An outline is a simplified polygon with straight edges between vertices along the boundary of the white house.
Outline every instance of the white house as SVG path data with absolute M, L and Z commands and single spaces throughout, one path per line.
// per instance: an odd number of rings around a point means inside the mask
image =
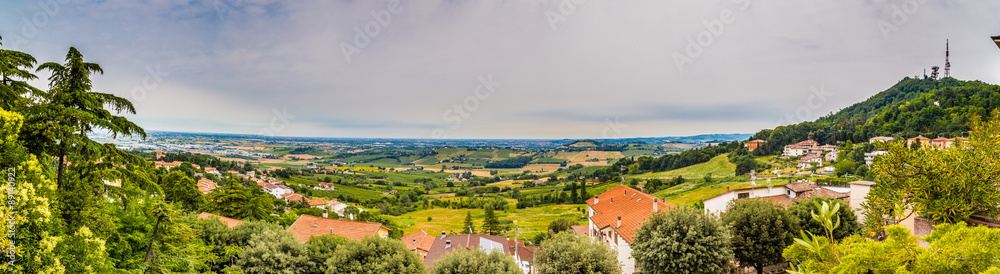
M 808 181 L 800 180 L 799 182 L 783 185 L 756 187 L 730 190 L 702 201 L 703 202 L 706 213 L 721 213 L 725 212 L 727 206 L 732 200 L 747 199 L 765 199 L 774 203 L 786 206 L 796 201 L 816 196 L 820 196 L 838 199 L 846 199 L 850 194 L 849 189 L 842 187 L 818 186 Z
M 870 166 L 873 165 L 874 160 L 876 156 L 883 155 L 889 153 L 886 151 L 873 151 L 875 152 L 865 153 L 865 157 L 864 157 L 866 165 Z
M 599 241 L 610 249 L 617 251 L 618 255 L 618 260 L 622 265 L 622 273 L 628 273 L 642 272 L 636 268 L 634 259 L 631 255 L 631 246 L 635 232 L 650 215 L 661 208 L 665 209 L 672 206 L 654 197 L 623 185 L 619 185 L 593 197 L 587 201 L 588 207 L 588 236 Z
M 866 181 L 849 182 L 851 196 L 849 200 L 849 204 L 853 212 L 856 216 L 859 223 L 864 223 L 865 219 L 862 210 L 862 204 L 866 201 L 868 193 L 875 184 L 874 182 Z

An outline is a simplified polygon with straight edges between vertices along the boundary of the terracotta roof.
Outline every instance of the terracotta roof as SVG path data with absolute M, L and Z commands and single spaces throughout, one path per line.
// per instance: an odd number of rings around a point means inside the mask
M 795 144 L 802 146 L 815 146 L 819 143 L 813 140 L 806 140 Z
M 310 206 L 324 205 L 327 203 L 321 198 L 316 198 L 314 199 L 308 199 L 308 202 Z
M 757 140 L 748 141 L 747 143 L 766 143 L 767 141 L 757 139 Z
M 226 224 L 229 228 L 232 228 L 237 226 L 243 223 L 243 221 L 226 217 L 213 214 L 205 212 L 201 212 L 197 217 L 201 219 L 216 218 L 220 220 Z
M 768 201 L 786 207 L 793 203 L 792 202 L 787 195 L 781 194 L 783 195 L 776 195 L 772 196 L 760 197 L 752 198 L 756 199 Z
M 491 242 L 499 244 L 500 252 L 504 252 L 505 255 L 510 255 L 509 240 L 502 236 L 496 236 L 472 234 L 463 234 L 459 235 L 452 235 L 432 237 L 433 241 L 424 260 L 425 265 L 429 268 L 433 265 L 433 262 L 450 252 L 459 248 L 465 248 L 470 250 L 480 248 L 480 243 L 487 243 Z M 448 241 L 450 241 L 451 246 L 446 249 Z
M 298 194 L 294 193 L 287 193 L 282 195 L 280 195 L 284 198 L 289 201 L 301 201 L 305 199 L 304 197 Z
M 426 232 L 421 230 L 402 237 L 400 240 L 405 244 L 409 250 L 421 250 L 427 252 L 431 247 L 435 239 L 433 236 L 429 236 Z
M 816 188 L 816 185 L 812 183 L 808 182 L 798 182 L 794 183 L 785 185 L 785 187 L 795 192 L 799 192 L 808 191 L 813 189 Z
M 218 188 L 218 186 L 215 182 L 205 178 L 201 178 L 197 183 L 198 188 L 201 193 L 206 194 L 207 194 L 214 190 L 214 189 Z
M 319 217 L 303 214 L 286 230 L 305 243 L 311 236 L 328 235 L 335 235 L 344 237 L 355 240 L 360 240 L 367 236 L 378 236 L 378 231 L 383 226 L 379 223 L 364 222 L 356 221 L 332 219 Z
M 588 225 L 574 225 L 576 226 L 571 226 L 572 230 L 578 235 L 588 235 Z
M 206 172 L 217 171 L 217 169 L 213 167 L 206 167 L 205 170 Z
M 951 141 L 952 139 L 941 137 L 937 137 L 939 138 L 932 139 L 931 141 L 941 142 L 946 141 Z
M 922 140 L 920 141 L 930 140 L 930 139 L 921 135 L 913 138 L 907 139 L 910 140 Z
M 851 182 L 848 184 L 857 185 L 874 186 L 875 184 L 875 182 L 867 181 L 853 181 L 855 182 Z
M 823 188 L 815 188 L 811 191 L 808 191 L 796 196 L 794 200 L 796 201 L 808 199 L 814 197 L 823 197 L 835 199 L 842 199 L 850 197 L 850 193 L 843 193 L 837 192 Z
M 595 223 L 598 228 L 602 228 L 610 226 L 614 228 L 627 242 L 632 243 L 632 238 L 635 232 L 653 211 L 654 200 L 656 198 L 659 210 L 665 210 L 673 206 L 672 205 L 652 196 L 623 185 L 619 185 L 610 189 L 607 191 L 587 200 L 588 205 L 595 210 L 595 214 L 589 218 Z M 618 218 L 621 217 L 621 227 L 618 226 Z

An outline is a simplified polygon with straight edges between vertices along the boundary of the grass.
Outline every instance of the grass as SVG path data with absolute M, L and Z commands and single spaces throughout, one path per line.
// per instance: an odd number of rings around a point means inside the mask
M 435 208 L 411 212 L 397 217 L 387 216 L 394 218 L 399 225 L 404 227 L 404 235 L 422 230 L 431 235 L 440 235 L 440 231 L 446 231 L 450 234 L 456 233 L 460 234 L 469 233 L 463 227 L 466 212 L 471 212 L 474 229 L 479 231 L 484 218 L 484 211 L 480 209 L 457 209 Z M 539 207 L 522 209 L 511 209 L 506 212 L 495 212 L 500 220 L 512 220 L 519 228 L 521 235 L 526 237 L 547 231 L 548 224 L 559 218 L 564 218 L 576 221 L 580 225 L 586 221 L 585 214 L 577 210 L 586 206 L 582 204 L 574 204 L 572 205 L 551 205 Z M 513 238 L 514 231 L 510 231 L 505 235 Z M 427 217 L 433 218 L 428 222 Z
M 750 182 L 718 182 L 707 184 L 701 180 L 690 180 L 682 184 L 654 193 L 653 196 L 661 198 L 667 202 L 675 204 L 692 204 L 726 192 L 726 188 L 735 189 L 750 187 Z
M 712 174 L 713 177 L 721 177 L 732 176 L 735 172 L 736 165 L 728 161 L 726 154 L 722 154 L 711 159 L 707 162 L 686 167 L 669 171 L 626 176 L 627 179 L 631 178 L 644 179 L 672 179 L 681 176 L 688 179 L 701 178 L 708 174 Z

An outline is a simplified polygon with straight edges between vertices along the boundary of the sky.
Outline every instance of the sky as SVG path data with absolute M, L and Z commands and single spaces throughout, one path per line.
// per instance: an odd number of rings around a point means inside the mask
M 661 0 L 609 1 L 596 0 L 444 1 L 275 1 L 265 0 L 147 1 L 125 0 L 86 1 L 66 0 L 16 1 L 0 0 L 0 32 L 4 48 L 25 51 L 43 62 L 62 62 L 69 47 L 77 47 L 89 62 L 101 64 L 105 74 L 92 76 L 94 89 L 131 99 L 138 112 L 127 117 L 147 130 L 323 137 L 449 138 L 607 138 L 678 136 L 715 133 L 752 133 L 765 128 L 812 120 L 866 99 L 908 76 L 913 78 L 932 66 L 944 66 L 945 41 L 950 40 L 951 75 L 959 79 L 1000 83 L 1000 50 L 988 37 L 1000 34 L 1000 1 L 889 1 L 737 0 L 693 1 Z M 46 88 L 48 74 L 42 71 L 34 86 Z

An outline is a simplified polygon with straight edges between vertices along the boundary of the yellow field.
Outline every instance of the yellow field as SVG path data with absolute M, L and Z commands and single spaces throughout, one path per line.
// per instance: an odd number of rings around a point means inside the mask
M 322 158 L 322 157 L 305 154 L 290 154 L 282 156 L 285 159 L 290 159 L 293 157 L 295 157 L 299 159 L 317 159 Z
M 404 235 L 422 230 L 431 235 L 439 235 L 443 231 L 460 234 L 469 232 L 462 226 L 467 212 L 471 212 L 474 229 L 479 232 L 484 218 L 484 211 L 480 209 L 456 209 L 434 208 L 435 209 L 424 210 L 408 213 L 398 217 L 394 217 L 403 227 Z M 551 205 L 541 207 L 522 209 L 512 209 L 507 212 L 495 212 L 501 220 L 511 220 L 520 227 L 521 235 L 528 237 L 547 231 L 548 224 L 555 219 L 564 218 L 575 221 L 581 224 L 585 222 L 584 213 L 579 212 L 578 208 L 585 208 L 585 205 Z M 513 238 L 513 231 L 509 231 L 506 236 Z M 428 222 L 427 217 L 433 218 Z
M 622 153 L 617 151 L 583 151 L 569 158 L 569 161 L 573 164 L 579 163 L 585 165 L 586 160 L 595 158 L 601 160 L 599 161 L 604 161 L 609 158 L 616 159 L 622 158 L 624 157 Z
M 522 168 L 519 172 L 528 171 L 534 173 L 547 173 L 555 171 L 562 167 L 558 164 L 531 164 Z

